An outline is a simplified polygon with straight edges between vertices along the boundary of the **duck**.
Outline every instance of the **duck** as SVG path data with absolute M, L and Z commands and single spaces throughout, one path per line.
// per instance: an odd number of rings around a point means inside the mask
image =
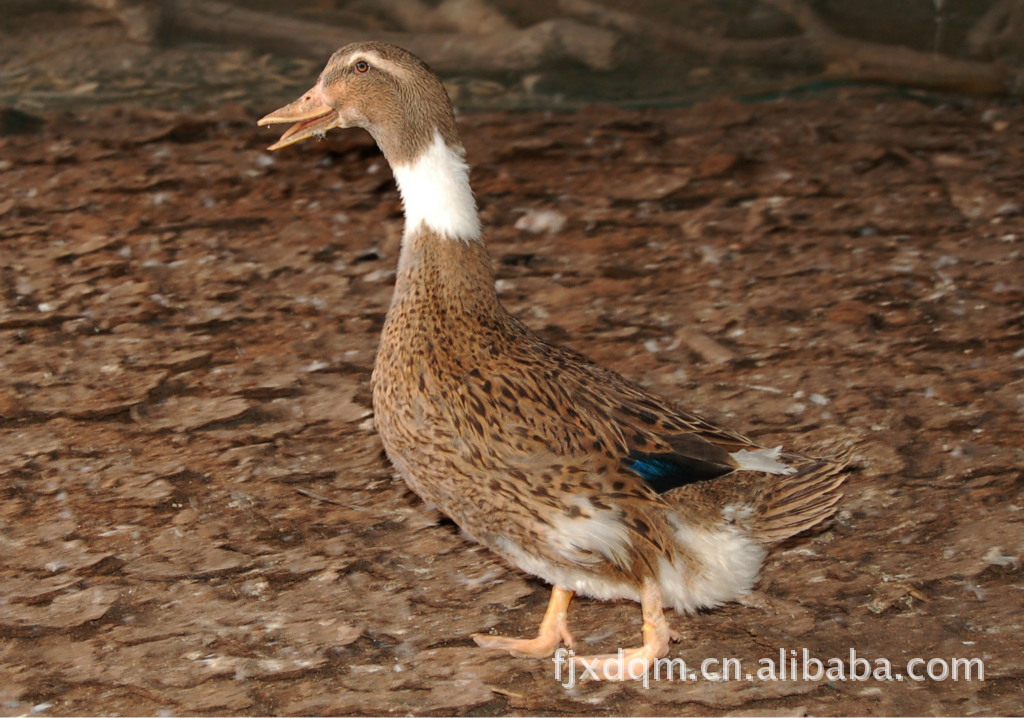
M 346 45 L 333 54 L 314 86 L 296 100 L 258 120 L 259 126 L 290 124 L 270 150 L 277 150 L 338 128 L 363 128 L 372 136 L 392 170 L 405 213 L 393 295 L 383 327 L 371 379 L 374 424 L 393 469 L 421 499 L 453 520 L 465 534 L 521 570 L 553 586 L 537 635 L 521 638 L 486 633 L 471 636 L 479 646 L 523 657 L 546 658 L 563 646 L 597 678 L 623 676 L 625 664 L 647 667 L 668 654 L 674 637 L 665 609 L 684 615 L 739 599 L 753 590 L 769 548 L 830 518 L 840 500 L 846 462 L 841 458 L 814 458 L 765 446 L 657 395 L 575 351 L 544 340 L 500 303 L 452 104 L 440 77 L 414 54 L 391 44 L 369 41 Z M 567 622 L 570 602 L 575 595 L 601 600 L 630 600 L 640 604 L 642 623 L 639 645 L 610 654 L 575 657 L 576 642 Z

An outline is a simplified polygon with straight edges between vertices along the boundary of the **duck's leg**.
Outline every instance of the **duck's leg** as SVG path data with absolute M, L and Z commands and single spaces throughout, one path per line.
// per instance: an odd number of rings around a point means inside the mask
M 643 619 L 642 635 L 643 643 L 642 647 L 622 651 L 618 654 L 613 654 L 585 657 L 575 656 L 574 660 L 585 672 L 581 677 L 591 678 L 599 680 L 623 680 L 638 679 L 653 667 L 655 660 L 668 654 L 669 640 L 679 636 L 669 628 L 663 612 L 663 599 L 661 589 L 654 580 L 647 579 L 641 592 L 641 604 Z
M 478 645 L 484 648 L 507 650 L 514 656 L 542 658 L 551 655 L 562 642 L 571 649 L 576 643 L 567 626 L 567 613 L 573 592 L 556 586 L 552 590 L 551 596 L 537 636 L 531 639 L 521 639 L 473 633 L 472 637 Z

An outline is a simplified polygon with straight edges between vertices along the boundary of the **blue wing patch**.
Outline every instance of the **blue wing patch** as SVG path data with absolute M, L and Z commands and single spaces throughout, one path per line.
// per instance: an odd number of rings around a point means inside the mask
M 638 474 L 644 479 L 649 482 L 659 481 L 678 473 L 679 467 L 675 464 L 668 461 L 651 456 L 627 460 L 627 464 L 629 468 Z
M 731 472 L 733 468 L 674 453 L 664 453 L 652 454 L 633 451 L 623 462 L 626 467 L 639 476 L 653 489 L 660 494 L 684 485 L 709 480 Z

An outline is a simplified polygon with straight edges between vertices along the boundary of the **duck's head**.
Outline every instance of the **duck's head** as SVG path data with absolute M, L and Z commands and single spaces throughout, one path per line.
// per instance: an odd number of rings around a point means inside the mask
M 270 149 L 278 149 L 311 137 L 320 136 L 334 127 L 362 127 L 369 131 L 390 164 L 402 196 L 406 219 L 406 234 L 416 234 L 424 225 L 438 236 L 469 241 L 480 239 L 480 225 L 452 107 L 440 78 L 427 65 L 406 50 L 384 43 L 364 42 L 346 46 L 334 53 L 315 86 L 294 102 L 260 119 L 258 125 L 294 123 Z
M 265 116 L 257 123 L 261 126 L 284 123 L 294 123 L 270 149 L 276 150 L 311 137 L 320 137 L 332 128 L 362 127 L 369 131 L 393 167 L 410 163 L 429 147 L 438 133 L 450 148 L 461 148 L 451 105 L 441 80 L 432 69 L 415 56 L 399 47 L 379 42 L 361 42 L 348 45 L 335 52 L 313 87 L 292 103 Z

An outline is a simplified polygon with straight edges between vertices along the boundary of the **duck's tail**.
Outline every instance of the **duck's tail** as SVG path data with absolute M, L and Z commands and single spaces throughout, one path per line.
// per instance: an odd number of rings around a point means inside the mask
M 845 479 L 844 472 L 848 465 L 851 449 L 847 448 L 838 456 L 813 459 L 791 455 L 780 455 L 779 460 L 795 470 L 788 474 L 741 470 L 728 475 L 679 487 L 662 496 L 685 515 L 698 515 L 710 520 L 722 520 L 739 527 L 758 544 L 767 547 L 785 540 L 823 521 L 833 514 L 842 496 L 841 486 Z
M 756 541 L 766 546 L 778 543 L 816 525 L 831 516 L 843 495 L 840 489 L 845 479 L 844 471 L 849 462 L 844 455 L 834 459 L 814 460 L 799 467 L 798 471 L 790 475 L 766 477 L 753 504 L 754 510 L 741 522 Z

